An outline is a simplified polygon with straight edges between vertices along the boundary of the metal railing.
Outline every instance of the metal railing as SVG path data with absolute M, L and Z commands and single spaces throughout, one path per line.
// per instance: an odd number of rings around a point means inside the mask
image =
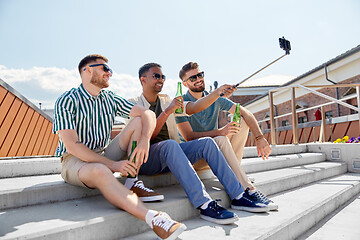
M 299 144 L 298 127 L 298 122 L 297 113 L 303 111 L 315 108 L 320 106 L 322 115 L 320 135 L 319 141 L 321 142 L 326 139 L 325 124 L 325 117 L 324 106 L 335 103 L 342 105 L 346 107 L 354 110 L 358 112 L 359 122 L 359 130 L 360 128 L 360 84 L 347 84 L 325 85 L 319 85 L 303 86 L 299 84 L 290 86 L 282 87 L 275 89 L 269 90 L 270 122 L 271 140 L 271 144 L 274 145 L 276 144 L 275 119 L 286 116 L 292 115 L 293 142 L 295 144 Z M 357 103 L 358 107 L 348 104 L 342 101 L 329 96 L 312 89 L 310 88 L 339 88 L 342 87 L 356 87 L 356 93 Z M 297 88 L 304 89 L 314 94 L 324 98 L 330 100 L 330 102 L 313 107 L 296 111 L 296 102 L 295 89 Z M 291 106 L 292 110 L 291 112 L 280 116 L 275 116 L 274 105 L 274 93 L 279 91 L 291 89 Z

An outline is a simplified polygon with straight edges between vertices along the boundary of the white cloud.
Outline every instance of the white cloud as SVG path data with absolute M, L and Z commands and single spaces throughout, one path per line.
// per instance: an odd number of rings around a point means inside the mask
M 64 92 L 74 87 L 78 87 L 81 82 L 81 80 L 77 69 L 68 70 L 68 69 L 52 67 L 35 67 L 28 69 L 13 69 L 0 65 L 0 78 L 10 85 L 21 94 L 36 105 L 40 103 L 42 104 L 42 108 L 52 109 L 56 100 L 63 92 Z M 141 85 L 137 76 L 133 76 L 129 74 L 121 73 L 114 73 L 110 81 L 110 85 L 109 89 L 113 91 L 117 94 L 127 99 L 133 97 L 139 96 L 142 91 Z M 167 94 L 170 96 L 175 96 L 178 79 L 167 79 L 162 92 Z M 183 89 L 184 94 L 187 89 Z

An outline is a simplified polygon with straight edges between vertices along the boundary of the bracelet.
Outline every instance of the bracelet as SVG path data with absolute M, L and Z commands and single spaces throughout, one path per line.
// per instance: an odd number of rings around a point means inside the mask
M 168 117 L 169 117 L 169 116 L 164 109 L 163 113 Z
M 264 138 L 264 135 L 260 135 L 256 137 L 255 136 L 256 141 L 260 140 L 260 139 Z

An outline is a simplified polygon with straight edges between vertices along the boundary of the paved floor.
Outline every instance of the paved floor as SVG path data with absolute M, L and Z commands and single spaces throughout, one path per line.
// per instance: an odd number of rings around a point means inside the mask
M 299 239 L 300 240 L 306 239 L 313 240 L 333 239 L 340 240 L 360 240 L 360 195 L 358 195 L 353 202 L 348 205 L 339 212 L 334 213 L 335 215 L 330 219 L 325 219 L 316 226 L 316 229 L 312 229 L 308 234 Z

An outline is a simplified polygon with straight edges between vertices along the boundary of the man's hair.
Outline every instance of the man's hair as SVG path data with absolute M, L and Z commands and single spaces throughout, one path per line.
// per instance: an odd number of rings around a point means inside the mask
M 89 55 L 83 58 L 80 62 L 78 66 L 79 73 L 81 74 L 82 70 L 88 63 L 93 62 L 94 62 L 98 59 L 102 59 L 103 60 L 107 63 L 108 61 L 109 60 L 105 57 L 101 55 L 97 54 L 93 54 Z
M 180 80 L 181 78 L 184 82 L 184 79 L 183 79 L 186 73 L 189 71 L 194 69 L 198 69 L 199 65 L 195 62 L 190 62 L 186 64 L 185 64 L 180 71 L 179 74 Z
M 139 69 L 138 75 L 139 73 L 139 79 L 148 71 L 149 71 L 150 68 L 155 67 L 161 68 L 161 65 L 156 63 L 148 63 L 144 65 Z

